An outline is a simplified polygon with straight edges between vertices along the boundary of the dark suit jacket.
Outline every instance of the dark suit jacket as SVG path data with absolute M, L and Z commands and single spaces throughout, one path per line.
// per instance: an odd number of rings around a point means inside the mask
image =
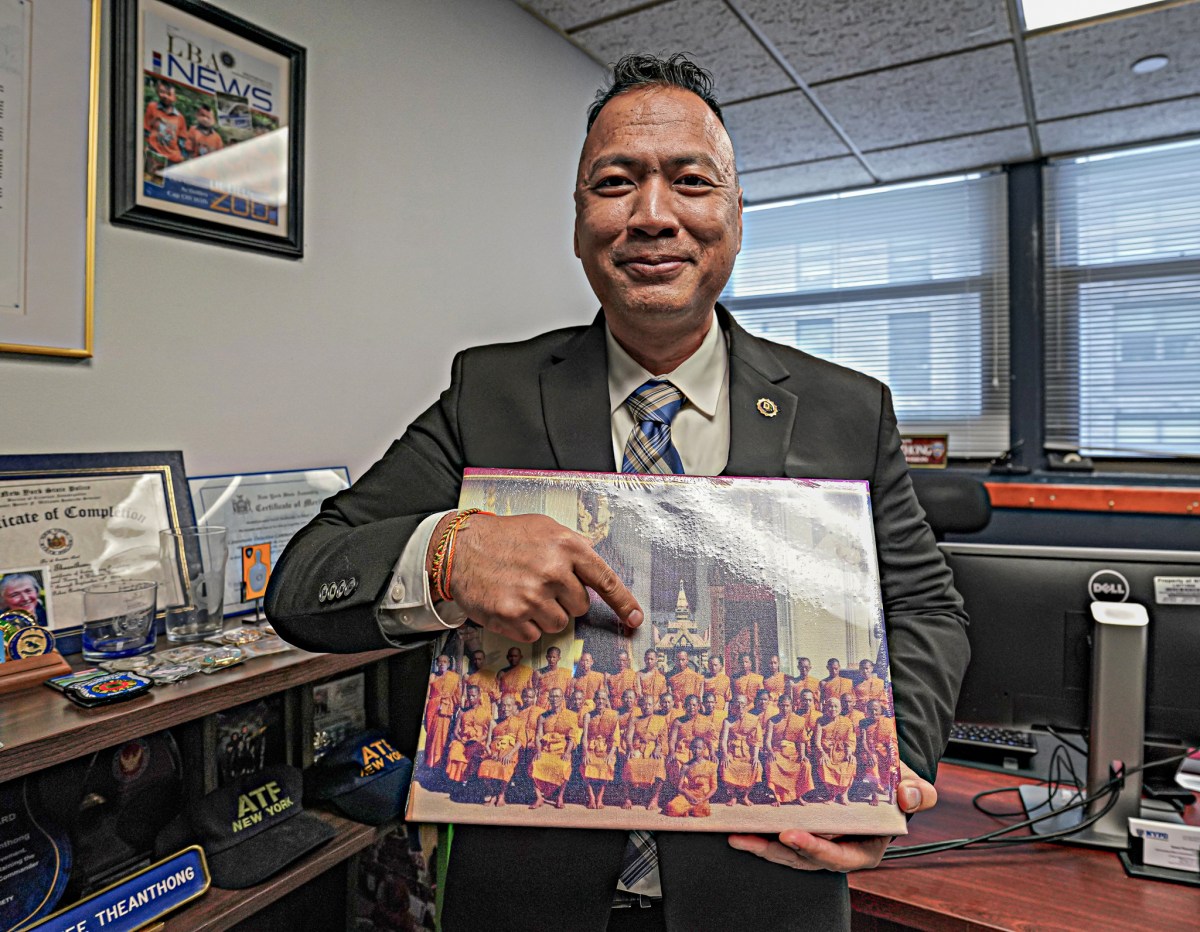
M 599 316 L 592 325 L 554 331 L 523 342 L 470 349 L 455 357 L 451 386 L 352 488 L 326 501 L 320 514 L 292 540 L 275 568 L 266 598 L 267 614 L 284 638 L 307 649 L 343 652 L 386 646 L 376 616 L 405 543 L 424 516 L 456 507 L 463 468 L 473 467 L 614 471 L 603 321 Z M 902 454 L 889 390 L 875 379 L 748 334 L 718 306 L 721 324 L 729 335 L 731 439 L 726 475 L 866 479 L 870 484 L 902 760 L 931 781 L 945 743 L 968 653 L 963 608 L 914 494 Z M 320 601 L 319 590 L 351 579 L 346 595 Z M 757 412 L 759 398 L 773 399 L 780 412 L 771 419 Z M 492 829 L 499 841 L 501 852 L 513 830 Z

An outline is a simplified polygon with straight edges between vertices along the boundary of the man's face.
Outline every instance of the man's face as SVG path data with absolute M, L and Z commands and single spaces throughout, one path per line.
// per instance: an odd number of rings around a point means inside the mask
M 709 660 L 709 668 L 711 675 L 715 676 L 719 674 L 721 671 L 723 664 L 720 658 L 712 655 Z
M 683 670 L 687 668 L 689 664 L 689 655 L 685 652 L 681 651 L 676 654 L 676 665 L 679 670 Z
M 448 656 L 444 655 L 440 655 L 437 659 L 436 663 L 437 669 L 440 674 L 444 674 L 448 671 L 450 663 Z
M 475 651 L 472 655 L 473 662 L 477 670 L 481 670 L 485 666 L 486 660 L 486 656 L 483 651 Z
M 196 124 L 206 130 L 211 130 L 214 126 L 215 121 L 214 116 L 211 110 L 205 107 L 199 107 L 196 112 L 195 117 Z
M 575 252 L 615 331 L 654 334 L 656 326 L 677 326 L 681 318 L 703 327 L 732 269 L 742 238 L 742 200 L 737 181 L 732 143 L 717 117 L 697 95 L 679 88 L 651 87 L 627 92 L 607 102 L 588 135 L 580 159 L 576 191 Z
M 628 653 L 624 651 L 620 651 L 618 654 L 618 663 L 619 669 L 624 670 L 629 668 L 630 664 L 630 659 Z
M 811 661 L 806 658 L 799 658 L 798 663 L 800 674 L 800 678 L 807 678 L 811 670 L 812 666 Z
M 560 658 L 561 653 L 558 648 L 551 648 L 547 651 L 546 655 L 548 666 L 552 668 L 556 668 Z
M 501 710 L 506 718 L 516 714 L 517 706 L 515 698 L 510 694 L 503 696 L 501 703 Z
M 873 673 L 873 664 L 867 660 L 861 661 L 859 666 L 860 674 L 864 677 L 870 677 Z
M 647 651 L 644 656 L 645 665 L 647 669 L 656 667 L 657 663 L 657 654 L 653 651 Z
M 522 658 L 522 654 L 520 650 L 516 648 L 511 648 L 507 654 L 507 659 L 510 666 L 515 666 L 519 664 Z
M 561 689 L 555 688 L 550 691 L 548 695 L 548 701 L 551 709 L 557 711 L 562 708 L 564 701 L 564 695 Z
M 157 86 L 157 94 L 161 107 L 166 110 L 170 110 L 174 106 L 176 99 L 176 93 L 174 87 L 168 84 L 160 83 Z
M 752 658 L 748 655 L 741 655 L 740 662 L 743 673 L 748 674 L 752 672 Z
M 714 694 L 710 693 L 706 693 L 702 700 L 702 705 L 705 715 L 711 715 L 715 712 L 716 704 L 716 698 Z
M 835 659 L 830 659 L 827 664 L 827 668 L 830 676 L 837 677 L 840 673 L 840 663 Z
M 523 688 L 521 695 L 523 704 L 527 707 L 531 706 L 536 701 L 536 692 L 532 687 Z
M 470 686 L 467 691 L 467 702 L 468 706 L 473 708 L 479 705 L 481 700 L 481 694 L 480 689 L 476 686 Z
M 773 656 L 769 658 L 769 668 L 772 674 L 778 673 L 780 669 L 780 662 L 778 656 Z
M 582 669 L 585 674 L 591 671 L 593 664 L 593 659 L 591 655 L 587 653 L 581 655 L 580 664 Z

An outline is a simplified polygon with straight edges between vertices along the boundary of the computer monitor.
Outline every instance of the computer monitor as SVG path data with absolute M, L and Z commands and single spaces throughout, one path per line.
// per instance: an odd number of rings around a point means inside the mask
M 1144 605 L 1149 613 L 1145 738 L 1147 743 L 1200 744 L 1200 556 L 1198 552 L 949 543 L 941 544 L 970 617 L 968 632 L 973 654 L 956 711 L 956 720 L 1035 730 L 1046 727 L 1073 732 L 1087 731 L 1092 621 L 1088 610 L 1093 600 L 1127 601 Z

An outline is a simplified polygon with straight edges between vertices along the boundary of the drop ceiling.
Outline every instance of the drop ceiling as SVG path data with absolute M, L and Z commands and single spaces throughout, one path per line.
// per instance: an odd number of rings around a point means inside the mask
M 1022 35 L 1015 0 L 539 0 L 515 0 L 604 66 L 630 51 L 666 54 L 683 50 L 715 74 L 748 203 L 992 167 L 1046 157 L 1200 134 L 1200 0 L 1161 3 L 1094 21 Z M 1132 63 L 1151 55 L 1166 55 L 1170 64 L 1151 74 L 1134 74 Z

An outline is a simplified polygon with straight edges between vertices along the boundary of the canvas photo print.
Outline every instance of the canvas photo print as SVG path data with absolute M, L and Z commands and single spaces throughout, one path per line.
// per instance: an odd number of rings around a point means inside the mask
M 508 641 L 468 621 L 445 640 L 431 671 L 408 817 L 417 821 L 604 828 L 776 833 L 787 828 L 854 834 L 905 834 L 905 821 L 895 802 L 899 762 L 868 486 L 861 481 L 719 478 L 468 469 L 459 506 L 506 514 L 542 513 L 584 534 L 637 597 L 647 617 L 632 633 L 620 630 L 614 612 L 593 594 L 591 610 L 564 631 L 531 644 Z

